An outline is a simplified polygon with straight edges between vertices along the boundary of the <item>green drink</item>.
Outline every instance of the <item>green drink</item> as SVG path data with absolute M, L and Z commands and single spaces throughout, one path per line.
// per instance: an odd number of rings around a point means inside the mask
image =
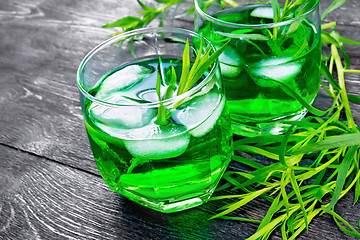
M 102 72 L 101 78 L 89 85 L 82 98 L 82 106 L 85 123 L 92 151 L 100 173 L 107 184 L 113 190 L 138 203 L 162 212 L 173 212 L 196 206 L 206 202 L 213 192 L 228 164 L 232 154 L 232 137 L 229 117 L 220 75 L 216 62 L 189 91 L 181 95 L 159 102 L 159 96 L 163 100 L 171 81 L 172 72 L 180 79 L 182 72 L 182 61 L 177 54 L 158 54 L 166 45 L 158 31 L 167 36 L 167 31 L 179 34 L 178 30 L 162 28 L 147 30 L 143 29 L 130 33 L 143 38 L 143 40 L 136 40 L 132 45 L 133 49 L 139 44 L 143 46 L 144 41 L 154 43 L 156 55 L 150 53 L 124 59 L 114 67 L 106 72 Z M 159 124 L 157 119 L 161 108 L 166 108 L 168 116 L 165 123 Z M 184 30 L 179 33 L 188 37 L 197 37 Z M 130 39 L 123 36 L 124 41 L 120 45 L 122 49 Z M 184 43 L 177 42 L 182 50 Z M 157 85 L 159 76 L 161 76 L 161 84 Z M 119 54 L 126 57 L 126 51 Z M 179 89 L 178 82 L 175 88 Z M 84 82 L 81 86 L 87 86 Z
M 230 111 L 233 131 L 238 135 L 253 136 L 267 134 L 278 134 L 283 132 L 287 126 L 283 121 L 300 120 L 307 112 L 306 108 L 291 94 L 291 89 L 306 102 L 310 104 L 315 100 L 319 87 L 321 47 L 317 7 L 312 9 L 301 18 L 277 23 L 273 23 L 273 8 L 268 4 L 247 4 L 223 10 L 204 8 L 204 1 L 199 0 L 196 4 L 198 12 L 195 26 L 195 30 L 210 40 L 217 48 L 229 40 L 228 46 L 219 59 Z

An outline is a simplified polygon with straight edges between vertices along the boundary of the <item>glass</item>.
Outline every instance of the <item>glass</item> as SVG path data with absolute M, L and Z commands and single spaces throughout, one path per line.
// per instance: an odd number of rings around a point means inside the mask
M 182 57 L 186 40 L 189 40 L 191 61 L 196 57 L 195 45 L 199 46 L 201 37 L 194 32 L 183 29 L 171 28 L 150 28 L 136 30 L 121 34 L 102 43 L 91 51 L 80 64 L 77 75 L 77 83 L 80 90 L 80 99 L 85 124 L 91 147 L 98 169 L 109 188 L 140 204 L 162 212 L 173 212 L 200 205 L 209 199 L 227 166 L 232 156 L 232 136 L 229 116 L 221 79 L 218 61 L 214 63 L 196 84 L 188 91 L 182 94 L 160 102 L 158 92 L 163 97 L 168 86 L 173 69 L 179 80 L 182 69 Z M 157 116 L 162 111 L 170 117 L 163 124 L 158 124 Z M 203 40 L 205 45 L 210 44 L 207 40 Z M 161 81 L 157 88 L 158 76 Z
M 273 18 L 273 10 L 269 2 L 236 0 L 228 1 L 232 6 L 223 8 L 217 1 L 195 0 L 196 13 L 195 18 L 195 31 L 207 38 L 218 48 L 228 41 L 228 46 L 219 58 L 230 114 L 233 132 L 238 135 L 248 136 L 267 135 L 273 135 L 282 133 L 290 126 L 285 121 L 299 120 L 307 114 L 307 109 L 296 99 L 296 95 L 304 100 L 307 104 L 312 104 L 318 92 L 320 83 L 320 67 L 321 53 L 320 28 L 319 1 L 315 0 L 309 10 L 302 14 L 292 13 L 282 20 L 274 23 Z M 281 12 L 283 11 L 285 1 L 279 0 Z

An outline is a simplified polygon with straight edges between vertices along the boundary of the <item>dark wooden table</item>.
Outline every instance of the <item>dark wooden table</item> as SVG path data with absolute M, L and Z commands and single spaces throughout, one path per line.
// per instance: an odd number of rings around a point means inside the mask
M 82 118 L 75 79 L 76 69 L 81 60 L 89 50 L 109 36 L 115 30 L 103 29 L 102 25 L 122 17 L 135 14 L 140 8 L 135 0 L 106 0 L 102 1 L 88 0 L 1 0 L 0 5 L 0 239 L 244 239 L 255 232 L 257 225 L 225 220 L 207 220 L 220 205 L 214 201 L 197 208 L 173 214 L 162 214 L 139 206 L 108 189 L 98 172 L 90 150 Z M 360 0 L 349 0 L 344 6 L 330 14 L 326 19 L 327 23 L 334 20 L 338 21 L 338 30 L 347 37 L 360 41 Z M 309 233 L 303 233 L 299 239 L 353 239 L 340 231 L 330 216 L 326 214 L 315 219 L 310 226 Z M 336 211 L 354 226 L 359 226 L 360 204 L 353 206 L 353 196 L 349 195 L 339 202 Z M 360 69 L 360 46 L 345 46 L 351 57 L 354 68 Z M 359 75 L 347 74 L 349 92 L 358 94 L 360 89 Z M 248 216 L 258 217 L 265 213 L 265 209 L 259 205 L 243 209 Z M 315 104 L 319 107 L 325 107 L 326 103 L 325 94 L 321 92 Z M 192 22 L 185 21 L 175 21 L 174 25 L 192 28 Z M 354 106 L 354 115 L 360 118 L 360 106 Z M 276 232 L 271 239 L 281 239 L 280 232 Z M 331 0 L 321 0 L 322 6 L 328 6 Z

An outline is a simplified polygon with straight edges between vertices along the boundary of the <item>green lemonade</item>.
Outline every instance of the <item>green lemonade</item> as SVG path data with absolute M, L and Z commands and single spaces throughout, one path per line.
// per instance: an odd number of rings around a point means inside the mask
M 181 74 L 181 61 L 173 58 L 162 58 L 161 67 L 157 58 L 153 57 L 122 65 L 106 74 L 89 92 L 94 97 L 105 102 L 125 105 L 130 104 L 132 108 L 107 106 L 95 101 L 88 100 L 85 104 L 85 123 L 94 157 L 99 170 L 104 180 L 110 188 L 134 201 L 163 212 L 171 212 L 180 210 L 187 199 L 193 199 L 185 203 L 187 207 L 200 205 L 210 197 L 227 166 L 232 154 L 232 139 L 230 123 L 224 94 L 220 94 L 221 88 L 215 80 L 211 89 L 200 94 L 195 95 L 176 108 L 171 110 L 171 116 L 166 125 L 156 125 L 157 108 L 140 107 L 144 104 L 158 102 L 158 96 L 156 92 L 156 84 L 159 68 L 163 71 L 164 75 L 161 86 L 161 94 L 164 94 L 164 90 L 168 83 L 168 75 L 170 66 L 174 67 L 179 78 Z M 138 103 L 139 107 L 133 107 Z
M 230 39 L 228 46 L 219 57 L 231 119 L 233 131 L 237 134 L 251 136 L 263 134 L 276 134 L 282 132 L 281 127 L 276 129 L 276 123 L 282 120 L 294 120 L 301 119 L 307 111 L 284 87 L 280 82 L 292 89 L 308 103 L 312 103 L 318 93 L 320 76 L 321 45 L 317 28 L 307 19 L 277 28 L 263 29 L 235 28 L 230 25 L 219 24 L 208 20 L 202 20 L 198 18 L 195 30 L 211 41 L 218 48 Z M 239 24 L 265 24 L 273 22 L 273 11 L 271 7 L 261 4 L 254 6 L 243 6 L 218 12 L 214 17 L 221 21 Z

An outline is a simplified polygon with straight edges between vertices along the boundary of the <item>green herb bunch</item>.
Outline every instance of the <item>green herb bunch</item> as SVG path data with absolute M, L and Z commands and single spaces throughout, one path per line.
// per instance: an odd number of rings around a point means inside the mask
M 107 28 L 112 28 L 116 27 L 124 29 L 114 34 L 115 35 L 132 30 L 148 26 L 152 22 L 159 17 L 160 21 L 159 22 L 159 27 L 163 27 L 163 21 L 167 18 L 168 14 L 167 10 L 171 7 L 180 3 L 185 2 L 190 0 L 153 0 L 161 5 L 155 8 L 147 5 L 143 3 L 139 0 L 137 0 L 138 4 L 143 8 L 143 11 L 137 12 L 142 15 L 141 17 L 129 16 L 119 19 L 112 23 L 106 24 L 102 27 Z M 189 11 L 189 14 L 193 12 L 194 11 Z
M 360 196 L 360 130 L 351 113 L 351 104 L 360 104 L 360 97 L 346 93 L 345 75 L 351 73 L 360 73 L 360 70 L 350 69 L 350 59 L 344 49 L 343 44 L 360 45 L 360 42 L 342 37 L 336 30 L 336 22 L 322 24 L 321 40 L 323 45 L 330 49 L 330 55 L 323 55 L 321 66 L 321 73 L 324 78 L 321 82 L 323 89 L 328 93 L 332 102 L 331 107 L 325 111 L 314 108 L 301 99 L 295 92 L 280 82 L 281 86 L 307 108 L 311 114 L 299 121 L 287 122 L 291 126 L 284 135 L 262 136 L 237 140 L 234 143 L 235 154 L 233 160 L 249 171 L 227 171 L 222 178 L 228 182 L 217 189 L 230 191 L 232 194 L 213 197 L 213 201 L 226 199 L 230 203 L 218 209 L 219 213 L 211 217 L 258 223 L 258 230 L 248 239 L 268 239 L 275 230 L 280 230 L 283 239 L 294 239 L 307 229 L 311 221 L 316 217 L 326 213 L 331 215 L 340 229 L 353 237 L 360 238 L 360 233 L 335 212 L 334 208 L 339 200 L 350 192 L 354 192 L 354 204 L 358 203 Z M 281 11 L 278 0 L 270 0 L 274 13 L 274 22 L 282 21 L 290 17 L 294 14 L 300 14 L 313 6 L 316 1 L 308 0 L 287 0 Z M 267 213 L 262 219 L 250 219 L 239 216 L 236 210 L 243 207 L 247 204 L 264 200 L 269 206 Z M 322 20 L 329 13 L 346 2 L 346 0 L 334 0 L 321 16 Z M 212 3 L 219 2 L 223 8 L 227 5 L 234 6 L 235 2 L 228 0 L 213 0 Z M 122 31 L 128 31 L 138 25 L 115 24 L 111 27 L 122 27 Z M 186 1 L 164 1 L 159 8 L 163 10 L 172 4 Z M 142 19 L 150 15 L 151 9 L 138 1 L 144 10 Z M 257 156 L 267 157 L 266 164 L 257 160 Z M 193 13 L 193 6 L 186 12 Z
M 226 199 L 234 199 L 235 201 L 219 209 L 220 213 L 212 217 L 254 222 L 259 223 L 258 231 L 248 239 L 267 239 L 275 229 L 280 228 L 283 239 L 295 239 L 302 231 L 306 229 L 314 217 L 327 213 L 331 215 L 340 229 L 352 236 L 360 239 L 360 234 L 334 211 L 335 204 L 350 191 L 354 190 L 354 204 L 358 202 L 360 195 L 360 133 L 351 113 L 349 99 L 354 102 L 360 104 L 360 97 L 346 94 L 344 74 L 349 73 L 360 73 L 360 70 L 347 69 L 350 65 L 349 58 L 343 50 L 343 43 L 347 43 L 360 45 L 360 43 L 340 36 L 335 29 L 331 33 L 322 31 L 322 43 L 331 47 L 331 53 L 327 62 L 322 64 L 322 73 L 328 79 L 329 87 L 322 83 L 323 87 L 333 99 L 332 107 L 325 112 L 312 108 L 312 112 L 320 116 L 309 116 L 300 121 L 287 123 L 292 125 L 285 135 L 273 136 L 265 136 L 241 139 L 234 143 L 236 151 L 264 156 L 274 161 L 268 166 L 237 155 L 232 159 L 253 170 L 249 172 L 226 172 L 223 178 L 230 182 L 219 189 L 231 188 L 231 192 L 239 189 L 242 194 L 214 197 L 213 200 Z M 240 217 L 228 216 L 231 212 L 258 198 L 262 198 L 269 202 L 270 206 L 267 213 L 262 220 L 245 219 Z M 324 24 L 322 29 L 335 28 L 335 23 Z M 337 73 L 337 81 L 332 77 L 332 73 L 335 69 Z M 339 48 L 345 59 L 343 63 L 339 54 Z M 340 117 L 345 111 L 345 119 Z
M 156 91 L 160 104 L 158 109 L 157 120 L 154 122 L 159 125 L 165 125 L 169 122 L 167 119 L 171 117 L 171 111 L 163 105 L 162 101 L 173 98 L 176 91 L 176 97 L 190 90 L 209 69 L 212 64 L 216 61 L 225 48 L 227 44 L 224 44 L 223 46 L 212 53 L 213 49 L 209 43 L 204 50 L 203 45 L 203 40 L 200 41 L 199 49 L 197 53 L 196 52 L 196 57 L 193 63 L 191 63 L 190 58 L 190 48 L 189 41 L 187 38 L 183 52 L 182 59 L 182 69 L 181 76 L 178 83 L 176 72 L 174 66 L 170 67 L 168 75 L 170 79 L 169 83 L 166 87 L 165 93 L 163 97 L 161 96 L 161 92 L 160 90 L 162 81 L 165 84 L 165 75 L 163 71 L 162 62 L 161 58 L 159 56 L 159 63 L 157 79 L 156 86 Z M 172 106 L 173 110 L 179 106 L 184 103 L 185 99 L 181 99 Z

